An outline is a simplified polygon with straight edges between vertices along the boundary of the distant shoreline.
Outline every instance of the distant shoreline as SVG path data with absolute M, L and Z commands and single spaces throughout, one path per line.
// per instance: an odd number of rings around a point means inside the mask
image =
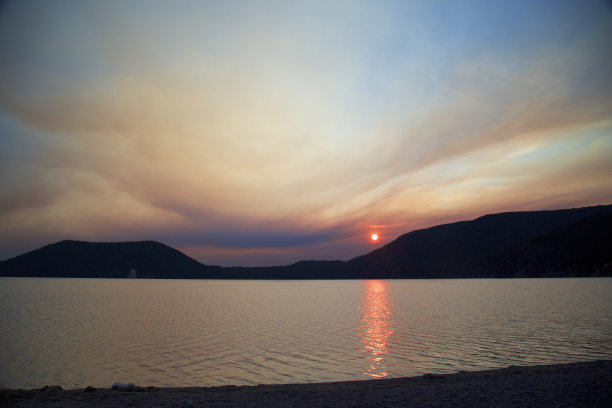
M 442 278 L 433 277 L 429 278 L 396 278 L 392 277 L 384 278 L 289 278 L 235 278 L 229 277 L 225 278 L 221 277 L 217 278 L 147 278 L 103 277 L 82 277 L 60 276 L 0 276 L 0 279 L 72 279 L 95 280 L 111 280 L 134 281 L 148 281 L 152 280 L 169 281 L 175 280 L 184 281 L 356 281 L 379 280 L 401 281 L 406 280 L 422 281 L 467 280 L 511 280 L 570 279 L 612 279 L 612 276 L 543 276 L 539 277 L 535 276 L 515 277 L 460 277 L 450 278 L 446 277 Z
M 504 213 L 485 215 L 470 221 L 460 221 L 409 232 L 368 253 L 346 261 L 299 261 L 290 265 L 249 267 L 206 265 L 165 244 L 153 241 L 121 242 L 90 242 L 66 240 L 51 244 L 0 262 L 0 276 L 29 277 L 196 279 L 255 279 L 259 280 L 350 279 L 420 279 L 606 277 L 612 277 L 612 204 L 574 209 Z
M 0 405 L 15 407 L 106 407 L 121 406 L 144 407 L 254 407 L 267 406 L 322 407 L 326 406 L 345 407 L 365 406 L 474 407 L 608 407 L 612 405 L 612 359 L 588 362 L 533 366 L 512 366 L 508 368 L 440 375 L 426 374 L 422 376 L 390 379 L 306 384 L 282 384 L 274 385 L 170 388 L 140 387 L 130 391 L 120 391 L 109 389 L 54 390 L 53 387 L 39 390 L 0 390 Z

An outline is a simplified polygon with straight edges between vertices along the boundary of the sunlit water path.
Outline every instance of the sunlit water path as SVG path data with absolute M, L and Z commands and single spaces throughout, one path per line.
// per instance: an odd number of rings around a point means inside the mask
M 200 386 L 315 382 L 419 375 L 428 372 L 441 373 L 528 364 L 543 364 L 612 358 L 612 279 L 439 280 L 358 281 L 216 281 L 1 278 L 0 285 L 0 387 L 33 388 L 55 383 L 68 388 L 109 386 L 114 382 L 132 382 L 144 386 Z

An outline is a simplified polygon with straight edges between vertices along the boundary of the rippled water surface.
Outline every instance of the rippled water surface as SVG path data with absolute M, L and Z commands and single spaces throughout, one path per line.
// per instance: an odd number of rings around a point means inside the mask
M 142 386 L 200 386 L 314 382 L 418 375 L 427 372 L 440 373 L 527 364 L 543 364 L 612 358 L 612 279 L 436 280 L 350 281 L 227 281 L 0 278 L 0 387 L 35 388 L 54 383 L 71 389 L 88 386 L 108 387 L 114 382 L 132 382 Z

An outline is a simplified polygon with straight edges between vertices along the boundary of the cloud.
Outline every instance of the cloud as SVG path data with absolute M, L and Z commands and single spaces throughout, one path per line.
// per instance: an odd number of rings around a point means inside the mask
M 245 5 L 184 3 L 190 12 L 157 4 L 145 7 L 104 3 L 73 8 L 45 6 L 8 6 L 0 24 L 0 78 L 1 183 L 0 196 L 0 245 L 8 249 L 10 240 L 73 238 L 107 240 L 160 238 L 220 262 L 231 262 L 230 255 L 260 263 L 268 259 L 296 260 L 314 255 L 349 258 L 372 248 L 363 239 L 366 226 L 388 224 L 386 239 L 416 228 L 499 210 L 592 204 L 610 199 L 607 160 L 612 154 L 609 138 L 612 113 L 612 58 L 605 52 L 612 30 L 611 17 L 592 5 L 576 14 L 562 7 L 547 19 L 533 18 L 523 3 L 495 11 L 479 3 L 473 8 L 424 4 L 322 3 L 317 8 L 310 4 L 262 3 Z M 469 26 L 462 24 L 461 15 L 471 18 Z M 32 22 L 30 31 L 24 29 L 23 21 Z

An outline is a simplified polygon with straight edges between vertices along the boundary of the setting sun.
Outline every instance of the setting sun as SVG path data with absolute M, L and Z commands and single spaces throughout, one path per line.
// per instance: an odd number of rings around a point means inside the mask
M 372 235 L 371 233 L 371 239 L 372 241 L 376 241 L 380 238 L 379 237 L 377 233 L 373 233 Z

